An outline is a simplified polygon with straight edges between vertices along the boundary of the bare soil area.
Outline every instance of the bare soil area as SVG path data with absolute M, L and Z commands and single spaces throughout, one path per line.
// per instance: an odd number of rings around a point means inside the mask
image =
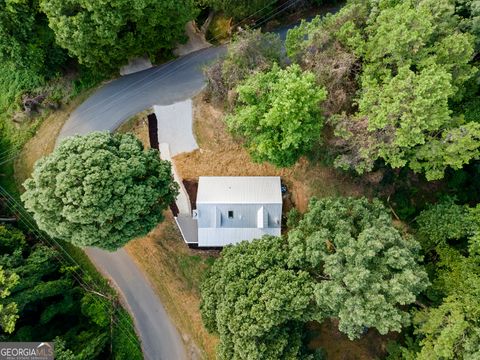
M 64 105 L 59 109 L 51 113 L 44 119 L 34 135 L 23 147 L 20 154 L 15 160 L 14 164 L 15 170 L 15 180 L 19 189 L 24 189 L 21 185 L 32 173 L 35 162 L 44 156 L 48 155 L 53 151 L 57 137 L 63 125 L 69 117 L 72 111 L 85 100 L 85 98 L 94 90 L 90 90 L 78 96 L 67 105 Z
M 146 275 L 153 285 L 154 289 L 159 296 L 168 313 L 180 331 L 189 348 L 191 354 L 195 352 L 196 346 L 200 347 L 202 358 L 215 359 L 215 350 L 218 340 L 215 336 L 208 334 L 203 325 L 199 309 L 200 301 L 199 286 L 203 275 L 219 252 L 213 251 L 202 251 L 189 249 L 185 244 L 170 212 L 166 212 L 166 220 L 154 229 L 148 236 L 131 241 L 125 248 Z
M 386 346 L 389 340 L 393 340 L 399 335 L 396 333 L 391 333 L 387 335 L 380 335 L 376 330 L 372 329 L 368 330 L 366 334 L 360 339 L 353 341 L 349 340 L 347 336 L 338 330 L 338 322 L 335 320 L 327 320 L 320 324 L 313 322 L 306 326 L 313 336 L 310 338 L 309 347 L 313 349 L 320 347 L 326 351 L 328 360 L 361 360 L 382 359 L 386 354 Z

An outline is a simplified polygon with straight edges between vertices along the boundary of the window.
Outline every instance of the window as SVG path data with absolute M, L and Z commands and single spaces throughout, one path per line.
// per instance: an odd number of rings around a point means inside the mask
M 234 217 L 234 212 L 231 210 L 229 210 L 228 213 L 228 217 L 229 219 L 233 219 Z

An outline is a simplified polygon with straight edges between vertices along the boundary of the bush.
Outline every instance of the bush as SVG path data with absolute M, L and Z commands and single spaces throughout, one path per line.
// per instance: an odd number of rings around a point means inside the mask
M 307 72 L 303 72 L 298 65 L 293 65 L 283 70 L 275 64 L 270 71 L 253 75 L 237 88 L 238 94 L 238 100 L 234 113 L 226 118 L 227 125 L 234 134 L 241 136 L 253 160 L 257 162 L 267 161 L 279 167 L 286 167 L 291 166 L 303 155 L 310 151 L 314 143 L 319 139 L 323 124 L 323 119 L 320 109 L 320 104 L 326 97 L 326 90 L 316 85 L 314 74 Z

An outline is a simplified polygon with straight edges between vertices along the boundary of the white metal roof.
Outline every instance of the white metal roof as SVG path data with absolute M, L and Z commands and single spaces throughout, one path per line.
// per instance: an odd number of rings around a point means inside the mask
M 226 176 L 224 177 L 199 177 L 198 189 L 196 202 L 203 204 L 211 203 L 212 204 L 282 204 L 281 184 L 280 177 L 274 176 L 258 176 L 230 177 Z

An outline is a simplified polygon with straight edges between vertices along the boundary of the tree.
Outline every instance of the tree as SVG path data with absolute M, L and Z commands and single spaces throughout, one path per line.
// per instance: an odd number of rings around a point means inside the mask
M 418 228 L 418 238 L 427 251 L 439 246 L 447 246 L 449 241 L 458 241 L 465 238 L 469 233 L 471 229 L 471 225 L 466 220 L 468 216 L 468 207 L 463 205 L 456 205 L 451 198 L 445 201 L 430 207 L 420 213 L 416 220 Z
M 358 338 L 367 328 L 374 327 L 382 334 L 392 331 L 398 331 L 408 322 L 408 313 L 404 311 L 400 307 L 414 302 L 418 294 L 426 288 L 429 282 L 426 273 L 418 263 L 422 259 L 419 255 L 419 244 L 410 237 L 403 236 L 392 224 L 391 217 L 382 204 L 377 200 L 370 202 L 366 199 L 340 198 L 329 198 L 320 200 L 312 199 L 307 212 L 297 227 L 288 233 L 289 253 L 289 266 L 308 269 L 313 277 L 320 279 L 315 286 L 315 293 L 317 306 L 323 317 L 334 317 L 339 319 L 339 329 L 351 339 Z
M 52 237 L 71 242 L 78 246 L 95 246 L 109 250 L 114 250 L 122 246 L 134 237 L 141 236 L 150 231 L 163 217 L 162 213 L 175 198 L 177 194 L 177 186 L 172 177 L 170 163 L 159 159 L 158 151 L 152 150 L 144 151 L 142 144 L 132 134 L 119 134 L 111 135 L 105 132 L 96 132 L 88 135 L 71 137 L 62 142 L 53 153 L 37 162 L 31 178 L 24 183 L 26 191 L 22 196 L 25 206 L 33 215 L 39 227 Z
M 44 13 L 41 12 L 39 4 L 37 0 L 29 0 L 21 1 L 5 0 L 0 2 L 0 59 L 4 62 L 11 62 L 16 68 L 23 69 L 28 69 L 39 75 L 48 77 L 54 75 L 64 63 L 67 59 L 65 51 L 58 46 L 55 42 L 55 37 L 53 32 L 48 26 L 48 22 Z
M 49 25 L 55 33 L 57 43 L 64 48 L 81 63 L 91 68 L 101 68 L 105 70 L 112 70 L 127 62 L 130 57 L 147 55 L 154 58 L 159 51 L 170 51 L 183 37 L 185 24 L 195 17 L 196 12 L 193 0 L 180 1 L 168 0 L 157 1 L 151 0 L 135 1 L 119 0 L 111 1 L 107 4 L 93 0 L 73 0 L 66 2 L 62 0 L 41 0 L 42 10 L 47 14 Z
M 301 348 L 301 330 L 303 321 L 311 317 L 310 303 L 312 299 L 313 281 L 308 272 L 286 269 L 287 253 L 282 239 L 267 236 L 252 242 L 243 242 L 234 246 L 229 246 L 223 249 L 221 258 L 215 262 L 201 287 L 202 297 L 201 307 L 202 317 L 207 330 L 219 335 L 218 359 L 298 359 Z
M 429 285 L 426 271 L 416 262 L 421 260 L 418 243 L 412 239 L 402 235 L 393 227 L 391 217 L 378 199 L 371 203 L 366 199 L 341 198 L 320 200 L 312 199 L 308 211 L 293 230 L 289 232 L 287 239 L 267 237 L 226 247 L 205 278 L 201 287 L 201 313 L 206 329 L 220 336 L 219 359 L 293 359 L 314 356 L 305 352 L 302 345 L 303 324 L 308 321 L 322 321 L 327 318 L 338 318 L 340 330 L 353 339 L 358 337 L 369 327 L 373 327 L 383 334 L 392 331 L 399 331 L 410 317 L 403 307 L 414 302 L 417 295 Z
M 315 55 L 316 48 L 325 49 L 339 62 L 346 64 L 362 64 L 361 73 L 358 78 L 357 107 L 345 107 L 349 102 L 332 109 L 348 111 L 330 119 L 335 128 L 337 139 L 333 142 L 340 153 L 336 161 L 336 166 L 346 169 L 352 168 L 361 173 L 372 170 L 378 159 L 395 168 L 407 166 L 416 172 L 425 174 L 428 180 L 442 179 L 446 168 L 460 169 L 472 160 L 480 158 L 480 126 L 477 121 L 466 120 L 461 113 L 454 113 L 452 104 L 459 104 L 464 99 L 468 83 L 472 81 L 477 70 L 472 64 L 474 53 L 474 36 L 461 31 L 460 18 L 455 15 L 454 1 L 410 0 L 365 3 L 351 2 L 338 14 L 307 27 L 308 37 L 305 44 L 294 45 L 290 51 L 294 53 L 313 50 L 310 63 L 314 60 L 326 63 L 325 59 Z M 351 77 L 341 77 L 341 84 L 347 84 Z M 298 38 L 299 34 L 292 33 L 293 39 Z M 322 75 L 329 79 L 330 71 Z M 344 75 L 352 75 L 347 70 Z M 329 67 L 320 67 L 324 71 Z
M 480 206 L 470 208 L 466 205 L 457 205 L 451 198 L 447 198 L 446 200 L 431 206 L 426 209 L 419 214 L 416 219 L 416 223 L 418 227 L 417 237 L 426 251 L 461 244 L 463 240 L 467 240 L 469 244 L 469 249 L 471 254 L 476 254 L 479 247 L 478 236 L 480 233 L 480 216 L 478 216 Z
M 0 304 L 0 325 L 4 332 L 8 333 L 12 333 L 14 331 L 16 322 L 19 317 L 17 314 L 18 312 L 17 306 L 15 302 L 11 302 L 5 303 L 5 299 L 11 294 L 11 290 L 18 282 L 19 276 L 14 273 L 7 273 L 0 265 L 0 298 L 2 301 Z
M 353 41 L 360 42 L 362 38 L 350 32 L 351 27 L 365 26 L 368 14 L 367 7 L 367 2 L 356 2 L 343 7 L 335 15 L 329 14 L 322 17 L 318 16 L 310 21 L 302 21 L 300 25 L 288 31 L 285 43 L 287 55 L 301 65 L 302 69 L 313 72 L 319 85 L 325 87 L 328 93 L 327 98 L 322 107 L 326 116 L 330 116 L 344 111 L 348 112 L 352 110 L 354 97 L 358 87 L 356 79 L 361 66 L 359 56 L 349 45 Z
M 415 332 L 420 339 L 421 349 L 416 358 L 422 360 L 476 359 L 480 356 L 480 319 L 478 315 L 480 311 L 480 304 L 478 300 L 480 296 L 480 268 L 478 260 L 474 257 L 465 257 L 456 250 L 444 247 L 437 250 L 440 254 L 441 261 L 437 264 L 438 268 L 438 275 L 435 286 L 445 292 L 445 297 L 439 306 L 428 308 L 418 312 L 414 318 Z
M 237 104 L 233 114 L 227 116 L 226 121 L 229 128 L 234 134 L 241 136 L 253 160 L 257 162 L 267 161 L 279 167 L 285 167 L 293 165 L 301 156 L 308 152 L 319 139 L 323 124 L 323 119 L 319 105 L 326 97 L 326 91 L 315 84 L 315 76 L 311 73 L 302 71 L 298 65 L 293 65 L 283 70 L 275 64 L 270 71 L 253 75 L 237 88 L 238 94 Z

